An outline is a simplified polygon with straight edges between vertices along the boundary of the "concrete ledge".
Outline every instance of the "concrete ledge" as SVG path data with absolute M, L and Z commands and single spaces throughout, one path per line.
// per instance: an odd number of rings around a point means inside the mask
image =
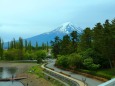
M 115 86 L 115 78 L 112 79 L 102 84 L 98 85 L 99 86 Z

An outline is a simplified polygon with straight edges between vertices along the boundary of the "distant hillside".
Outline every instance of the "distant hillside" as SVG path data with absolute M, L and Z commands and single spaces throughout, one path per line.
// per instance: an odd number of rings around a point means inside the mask
M 36 40 L 40 46 L 42 43 L 46 43 L 51 41 L 52 40 L 57 36 L 59 36 L 61 39 L 65 34 L 69 34 L 73 31 L 77 31 L 79 34 L 82 33 L 82 29 L 80 28 L 75 27 L 72 23 L 68 22 L 65 23 L 61 25 L 55 29 L 53 31 L 41 34 L 30 38 L 26 39 L 27 41 L 31 41 L 33 46 L 34 45 L 36 44 Z
M 61 38 L 66 34 L 69 34 L 73 31 L 77 31 L 79 34 L 82 33 L 82 30 L 79 26 L 78 28 L 73 25 L 72 23 L 68 22 L 67 22 L 63 24 L 58 27 L 52 31 L 41 34 L 38 35 L 30 38 L 24 39 L 25 40 L 29 41 L 27 42 L 31 41 L 31 42 L 34 47 L 37 41 L 39 46 L 43 44 L 41 43 L 45 43 L 49 42 L 49 44 L 52 39 L 53 41 L 55 37 L 58 36 Z M 6 49 L 8 45 L 8 43 L 5 43 L 4 46 Z

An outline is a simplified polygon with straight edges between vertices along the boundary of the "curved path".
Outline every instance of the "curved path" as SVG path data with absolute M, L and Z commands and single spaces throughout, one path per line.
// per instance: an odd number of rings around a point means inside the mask
M 48 63 L 46 66 L 53 69 L 58 72 L 62 72 L 66 74 L 71 75 L 71 77 L 76 79 L 81 80 L 84 78 L 86 78 L 86 82 L 88 85 L 89 86 L 96 86 L 103 83 L 103 82 L 90 78 L 86 77 L 82 75 L 77 74 L 67 71 L 60 69 L 54 66 L 55 62 L 55 60 L 50 59 L 49 58 Z M 82 84 L 81 86 L 83 86 Z
M 65 75 L 55 71 L 45 67 L 46 66 L 42 65 L 42 68 L 46 69 L 46 70 L 56 74 L 64 77 L 65 78 L 66 78 L 77 83 L 78 84 L 80 85 L 78 86 L 87 86 L 87 84 L 83 84 L 85 83 L 80 80 L 75 79 L 71 77 Z

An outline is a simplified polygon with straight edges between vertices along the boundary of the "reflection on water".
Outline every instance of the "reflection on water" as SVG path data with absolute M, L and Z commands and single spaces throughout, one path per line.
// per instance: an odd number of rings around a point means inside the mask
M 8 67 L 0 67 L 0 79 L 7 78 L 11 78 L 13 74 L 14 78 L 17 70 L 17 68 L 9 67 Z M 10 81 L 6 81 L 8 82 L 0 82 L 0 86 L 23 86 L 23 84 L 17 81 L 12 81 L 14 82 Z
M 17 81 L 14 81 L 13 83 L 10 81 L 6 82 L 0 82 L 0 86 L 23 86 L 23 84 Z
M 1 67 L 0 70 L 0 78 L 11 78 L 13 74 L 14 77 L 17 69 L 17 68 L 10 67 L 12 68 L 8 67 Z

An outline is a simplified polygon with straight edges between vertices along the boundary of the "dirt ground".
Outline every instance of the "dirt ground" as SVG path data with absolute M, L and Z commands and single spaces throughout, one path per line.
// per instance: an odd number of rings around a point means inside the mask
M 27 71 L 26 73 L 27 69 L 38 64 L 34 63 L 14 63 L 6 62 L 8 63 L 4 62 L 0 62 L 0 67 L 16 67 L 17 68 L 16 77 L 27 77 L 27 79 L 20 80 L 24 85 L 25 86 L 53 86 L 51 83 L 46 80 L 42 78 L 40 78 L 36 75 L 27 73 Z

